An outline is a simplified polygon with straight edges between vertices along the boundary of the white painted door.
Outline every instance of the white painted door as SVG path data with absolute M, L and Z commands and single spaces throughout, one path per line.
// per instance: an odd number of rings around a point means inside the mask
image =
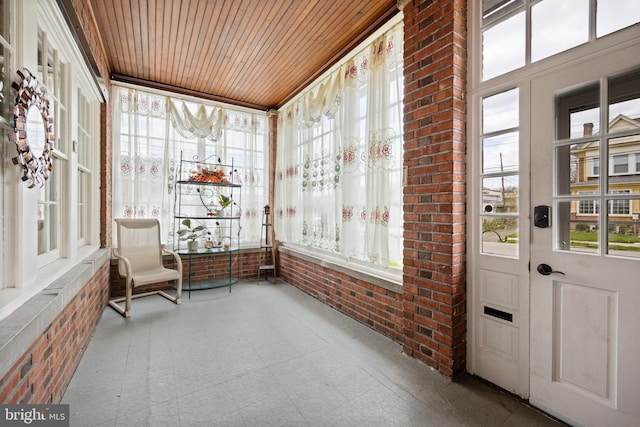
M 640 212 L 640 45 L 621 49 L 612 55 L 595 58 L 534 80 L 531 87 L 531 213 L 530 280 L 530 402 L 572 424 L 591 426 L 639 426 L 640 421 L 640 246 L 638 216 Z M 534 206 L 549 206 L 550 227 L 545 228 L 536 226 Z M 541 208 L 540 225 L 544 222 Z

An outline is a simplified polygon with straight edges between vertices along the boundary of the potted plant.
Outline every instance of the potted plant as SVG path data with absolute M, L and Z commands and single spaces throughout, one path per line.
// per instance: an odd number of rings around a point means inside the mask
M 229 206 L 232 202 L 232 199 L 224 194 L 220 193 L 222 194 L 219 194 L 219 203 L 222 209 L 224 209 Z
M 222 212 L 232 203 L 232 199 L 229 197 L 221 193 L 218 198 L 218 202 L 220 206 L 219 214 L 217 215 L 222 216 Z
M 181 223 L 184 227 L 177 231 L 178 238 L 182 241 L 187 241 L 187 247 L 190 252 L 196 251 L 198 248 L 198 238 L 205 235 L 209 233 L 207 229 L 204 225 L 195 223 L 195 221 L 192 223 L 191 219 L 184 219 Z

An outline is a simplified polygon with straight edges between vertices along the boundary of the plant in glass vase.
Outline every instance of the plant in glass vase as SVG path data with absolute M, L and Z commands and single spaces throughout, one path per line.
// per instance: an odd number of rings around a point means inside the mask
M 181 223 L 184 228 L 179 229 L 177 233 L 179 240 L 183 241 L 187 241 L 187 246 L 189 251 L 196 251 L 198 248 L 198 238 L 210 234 L 208 229 L 204 225 L 196 223 L 190 219 L 184 219 Z
M 218 197 L 218 202 L 220 206 L 219 215 L 220 216 L 224 215 L 221 213 L 232 203 L 232 199 L 224 194 L 220 193 Z

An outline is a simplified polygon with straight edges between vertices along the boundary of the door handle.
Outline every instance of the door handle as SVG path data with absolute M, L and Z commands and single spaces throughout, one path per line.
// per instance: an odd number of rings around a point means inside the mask
M 565 275 L 565 273 L 558 271 L 553 270 L 552 267 L 547 264 L 542 263 L 537 266 L 537 271 L 541 274 L 546 276 L 551 274 L 553 273 L 557 273 L 563 275 Z

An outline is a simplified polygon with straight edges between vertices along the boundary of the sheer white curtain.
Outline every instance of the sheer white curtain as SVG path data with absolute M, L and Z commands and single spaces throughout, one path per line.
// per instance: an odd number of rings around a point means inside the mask
M 113 109 L 113 159 L 113 217 L 158 217 L 161 221 L 165 241 L 171 244 L 173 237 L 173 205 L 175 198 L 173 182 L 175 178 L 181 155 L 185 158 L 209 159 L 212 163 L 220 159 L 221 163 L 234 165 L 236 182 L 242 183 L 240 206 L 242 212 L 240 246 L 254 246 L 259 245 L 262 209 L 267 200 L 268 182 L 266 178 L 268 171 L 265 153 L 268 131 L 266 115 L 169 98 L 133 89 L 116 86 Z
M 323 82 L 280 111 L 276 171 L 276 231 L 279 241 L 340 253 L 343 257 L 387 268 L 391 261 L 401 262 L 402 204 L 402 39 L 402 27 L 399 23 L 377 39 L 366 49 L 350 58 Z
M 113 157 L 113 190 L 112 201 L 114 218 L 136 218 L 155 217 L 162 220 L 162 225 L 166 232 L 170 222 L 170 195 L 168 191 L 168 180 L 172 166 L 171 157 L 167 156 L 165 141 L 169 126 L 166 113 L 166 99 L 160 96 L 118 87 L 115 91 L 113 106 Z

